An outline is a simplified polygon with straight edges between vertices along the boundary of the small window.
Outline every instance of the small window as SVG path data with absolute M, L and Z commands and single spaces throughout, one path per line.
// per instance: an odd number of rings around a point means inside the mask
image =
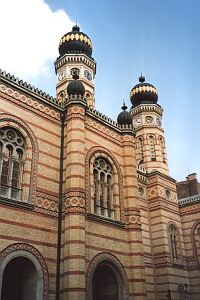
M 171 193 L 169 190 L 166 190 L 166 198 L 169 199 L 170 199 Z
M 138 190 L 139 192 L 139 196 L 142 197 L 144 196 L 144 189 L 141 187 L 140 186 Z

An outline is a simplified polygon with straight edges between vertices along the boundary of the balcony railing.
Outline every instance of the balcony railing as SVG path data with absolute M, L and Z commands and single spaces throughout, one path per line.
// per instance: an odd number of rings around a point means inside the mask
M 178 201 L 180 206 L 182 206 L 187 204 L 196 202 L 200 202 L 200 194 L 199 194 L 197 195 L 196 195 L 188 197 L 181 199 Z

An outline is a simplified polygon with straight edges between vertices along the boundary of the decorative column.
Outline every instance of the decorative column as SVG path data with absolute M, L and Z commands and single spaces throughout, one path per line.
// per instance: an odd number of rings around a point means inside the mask
M 143 249 L 142 245 L 141 222 L 140 209 L 139 205 L 138 192 L 137 176 L 136 169 L 137 171 L 135 156 L 135 134 L 132 128 L 127 125 L 122 127 L 123 140 L 124 158 L 124 190 L 126 226 L 129 233 L 130 257 L 129 264 L 131 268 L 129 271 L 129 282 L 131 283 L 129 286 L 130 299 L 138 300 L 147 299 L 146 292 L 144 269 Z
M 76 300 L 80 299 L 85 300 L 85 150 L 85 126 L 84 122 L 85 114 L 85 103 L 82 96 L 78 95 L 71 95 L 69 100 L 67 103 L 67 111 L 65 145 L 66 164 L 65 167 L 65 191 L 63 203 L 64 219 L 63 226 L 64 224 L 63 255 L 64 262 L 63 269 L 63 299 Z

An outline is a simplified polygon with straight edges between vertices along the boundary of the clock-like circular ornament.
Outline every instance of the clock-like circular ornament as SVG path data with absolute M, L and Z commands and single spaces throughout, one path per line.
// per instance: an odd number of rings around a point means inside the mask
M 84 78 L 90 81 L 92 80 L 92 75 L 88 70 L 84 70 Z
M 140 118 L 136 118 L 134 123 L 135 123 L 136 128 L 137 127 L 141 125 L 142 123 L 142 119 Z
M 58 80 L 61 81 L 66 77 L 66 70 L 64 69 L 60 71 L 58 75 Z
M 157 117 L 156 120 L 156 122 L 158 126 L 162 126 L 162 121 L 160 117 Z
M 151 116 L 146 116 L 145 119 L 146 123 L 150 123 L 149 124 L 153 122 L 153 117 Z

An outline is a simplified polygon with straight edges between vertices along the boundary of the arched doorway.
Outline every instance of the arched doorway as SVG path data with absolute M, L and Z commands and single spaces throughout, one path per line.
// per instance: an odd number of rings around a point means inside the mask
M 27 299 L 32 300 L 37 300 L 37 288 L 38 276 L 37 271 L 35 266 L 31 260 L 25 257 L 15 257 L 7 263 L 3 273 L 2 289 L 1 300 L 25 300 Z
M 99 253 L 93 258 L 88 266 L 88 269 L 86 275 L 86 299 L 89 300 L 129 300 L 129 290 L 127 276 L 123 266 L 116 256 L 106 252 Z
M 2 300 L 12 299 L 16 300 L 20 299 L 41 300 L 48 300 L 48 270 L 44 259 L 37 249 L 30 245 L 21 243 L 16 243 L 10 245 L 4 249 L 0 253 L 0 299 Z M 10 285 L 14 289 L 17 294 L 18 292 L 20 296 L 11 297 L 10 292 L 8 292 L 8 286 L 10 290 Z M 23 288 L 23 293 L 20 292 L 20 284 L 21 280 L 24 283 Z M 26 292 L 28 289 L 28 298 Z M 30 294 L 30 288 L 32 289 Z
M 94 272 L 92 282 L 92 290 L 93 300 L 120 300 L 119 289 L 119 283 L 116 275 L 114 270 L 109 264 L 105 262 L 100 262 L 97 266 Z

